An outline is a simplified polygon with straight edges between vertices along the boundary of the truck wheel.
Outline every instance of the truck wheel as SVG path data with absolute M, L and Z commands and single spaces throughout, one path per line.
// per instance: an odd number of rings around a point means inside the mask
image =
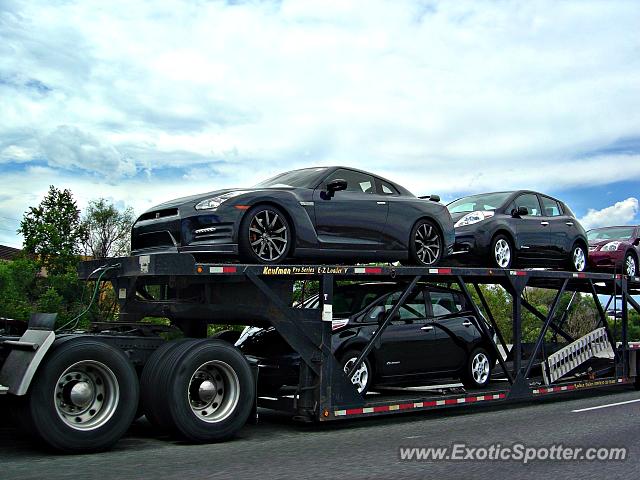
M 156 399 L 160 393 L 155 391 L 158 383 L 158 375 L 162 372 L 160 365 L 175 348 L 180 344 L 188 340 L 184 338 L 180 338 L 182 339 L 170 341 L 156 349 L 151 355 L 145 364 L 140 377 L 140 401 L 144 414 L 152 425 L 158 427 L 162 426 L 162 421 L 156 408 L 157 404 Z
M 105 450 L 114 444 L 128 429 L 135 417 L 139 396 L 138 378 L 133 366 L 122 351 L 105 343 L 93 339 L 79 338 L 59 345 L 47 356 L 33 380 L 29 392 L 23 400 L 21 415 L 28 416 L 23 423 L 29 424 L 34 433 L 48 445 L 63 452 L 84 452 Z
M 166 388 L 165 393 L 165 407 L 175 429 L 186 439 L 196 442 L 220 441 L 232 437 L 246 422 L 253 409 L 255 398 L 255 383 L 248 363 L 240 351 L 226 342 L 218 340 L 208 340 L 194 345 L 182 344 L 179 349 L 184 351 L 183 355 L 174 355 L 165 365 Z
M 475 348 L 468 357 L 467 363 L 461 378 L 463 385 L 467 388 L 475 389 L 485 387 L 489 384 L 490 380 L 493 363 L 489 354 L 482 348 Z
M 143 370 L 140 382 L 140 392 L 142 408 L 147 419 L 152 425 L 161 428 L 170 428 L 171 424 L 162 411 L 162 400 L 164 396 L 161 384 L 160 379 L 164 372 L 164 364 L 179 347 L 185 343 L 193 343 L 195 339 L 183 339 L 185 338 L 167 342 L 153 352 L 146 363 Z

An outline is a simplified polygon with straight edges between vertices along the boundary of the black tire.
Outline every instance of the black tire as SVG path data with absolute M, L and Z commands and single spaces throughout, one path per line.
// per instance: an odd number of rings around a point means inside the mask
M 275 264 L 282 263 L 288 256 L 294 241 L 293 231 L 285 215 L 280 209 L 270 205 L 259 205 L 250 209 L 245 215 L 240 225 L 238 239 L 240 255 L 243 260 L 251 263 L 268 264 Z M 274 222 L 274 226 L 265 226 L 267 219 Z M 259 233 L 263 228 L 264 238 Z
M 414 265 L 423 266 L 436 266 L 441 262 L 445 249 L 443 236 L 436 224 L 432 221 L 427 219 L 421 219 L 416 223 L 412 229 L 409 244 L 409 262 Z
M 581 243 L 577 243 L 573 245 L 568 261 L 568 266 L 570 271 L 580 272 L 584 272 L 587 267 L 587 250 Z M 577 259 L 581 256 L 582 260 L 580 261 Z M 579 249 L 581 253 L 577 253 Z
M 253 409 L 255 401 L 255 382 L 249 364 L 240 351 L 226 342 L 218 340 L 208 340 L 194 344 L 184 344 L 178 349 L 183 351 L 183 355 L 175 356 L 166 363 L 166 373 L 165 408 L 175 430 L 183 437 L 194 442 L 207 442 L 220 441 L 230 438 L 245 425 Z
M 513 268 L 515 261 L 515 251 L 513 242 L 510 238 L 503 234 L 497 234 L 492 240 L 489 255 L 489 263 L 491 267 L 508 269 Z
M 242 332 L 235 330 L 225 330 L 223 331 L 217 332 L 209 338 L 213 338 L 226 341 L 233 345 L 239 339 Z
M 461 376 L 461 381 L 466 388 L 473 389 L 484 388 L 489 384 L 494 362 L 489 354 L 484 348 L 478 347 L 471 352 L 467 359 L 467 361 Z
M 351 380 L 356 386 L 358 391 L 361 395 L 365 395 L 372 385 L 373 381 L 373 371 L 371 363 L 368 358 L 365 358 L 361 365 L 361 369 L 355 373 Z M 354 350 L 349 350 L 340 356 L 340 364 L 345 372 L 346 375 L 348 370 L 358 357 L 361 352 Z M 362 374 L 366 371 L 366 380 L 362 381 Z M 361 371 L 363 365 L 366 370 L 362 370 Z M 355 376 L 359 380 L 354 381 Z
M 68 453 L 92 452 L 106 450 L 119 440 L 134 420 L 139 398 L 138 378 L 133 366 L 122 351 L 98 340 L 79 338 L 64 343 L 54 348 L 45 358 L 34 378 L 28 393 L 21 401 L 20 415 L 28 417 L 23 419 L 33 433 L 45 443 L 57 450 Z
M 631 251 L 626 253 L 623 264 L 623 273 L 628 276 L 638 276 L 638 260 L 635 254 Z
M 169 341 L 158 348 L 154 351 L 145 364 L 142 373 L 140 381 L 140 401 L 143 412 L 149 422 L 156 427 L 163 427 L 164 422 L 158 410 L 159 399 L 163 395 L 156 390 L 158 383 L 158 376 L 162 371 L 162 364 L 170 353 L 179 345 L 192 339 L 180 339 Z
M 149 359 L 144 368 L 141 380 L 141 393 L 143 408 L 145 415 L 150 423 L 161 430 L 173 430 L 173 424 L 168 415 L 166 403 L 166 386 L 169 381 L 167 373 L 167 364 L 174 361 L 174 358 L 184 355 L 185 349 L 205 340 L 186 338 L 168 342 L 156 350 Z

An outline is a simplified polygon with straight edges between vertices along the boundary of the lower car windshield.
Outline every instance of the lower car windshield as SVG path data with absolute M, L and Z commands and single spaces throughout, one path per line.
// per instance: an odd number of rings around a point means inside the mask
M 448 204 L 447 207 L 451 213 L 461 213 L 477 211 L 488 211 L 495 210 L 504 204 L 504 203 L 511 193 L 512 192 L 498 192 L 500 193 L 495 193 L 476 195 L 462 198 Z
M 312 168 L 296 170 L 280 174 L 262 182 L 254 186 L 254 188 L 314 188 L 321 179 L 320 178 L 327 169 L 323 167 L 318 168 Z
M 610 228 L 606 228 L 590 230 L 587 234 L 589 241 L 614 240 L 627 240 L 631 239 L 633 233 L 634 227 L 614 227 Z

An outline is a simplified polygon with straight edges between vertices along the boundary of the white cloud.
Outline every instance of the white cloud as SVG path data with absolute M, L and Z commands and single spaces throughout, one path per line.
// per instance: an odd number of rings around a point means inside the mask
M 607 226 L 624 225 L 633 223 L 640 210 L 638 198 L 630 197 L 625 200 L 618 202 L 611 206 L 599 210 L 589 209 L 586 215 L 579 220 L 586 229 Z
M 543 190 L 599 185 L 622 180 L 640 180 L 640 35 L 640 2 L 623 1 L 525 1 L 299 0 L 230 2 L 197 0 L 111 1 L 87 0 L 17 2 L 6 0 L 0 9 L 0 187 L 26 199 L 33 185 L 10 175 L 18 165 L 48 165 L 51 179 L 37 178 L 44 183 L 65 179 L 73 192 L 109 191 L 141 206 L 147 199 L 134 200 L 135 195 L 169 198 L 180 192 L 248 185 L 279 171 L 311 165 L 344 164 L 371 170 L 403 183 L 416 194 L 466 192 L 525 187 Z M 616 147 L 623 140 L 634 148 L 621 152 Z M 178 169 L 172 177 L 162 174 L 165 169 Z

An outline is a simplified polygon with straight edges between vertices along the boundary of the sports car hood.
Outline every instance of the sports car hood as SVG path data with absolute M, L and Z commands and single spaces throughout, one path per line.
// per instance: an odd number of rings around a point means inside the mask
M 173 207 L 177 207 L 189 203 L 194 203 L 210 198 L 233 192 L 244 193 L 248 193 L 269 190 L 291 190 L 291 188 L 232 188 L 230 189 L 223 189 L 175 199 L 159 204 L 147 210 L 145 213 Z

